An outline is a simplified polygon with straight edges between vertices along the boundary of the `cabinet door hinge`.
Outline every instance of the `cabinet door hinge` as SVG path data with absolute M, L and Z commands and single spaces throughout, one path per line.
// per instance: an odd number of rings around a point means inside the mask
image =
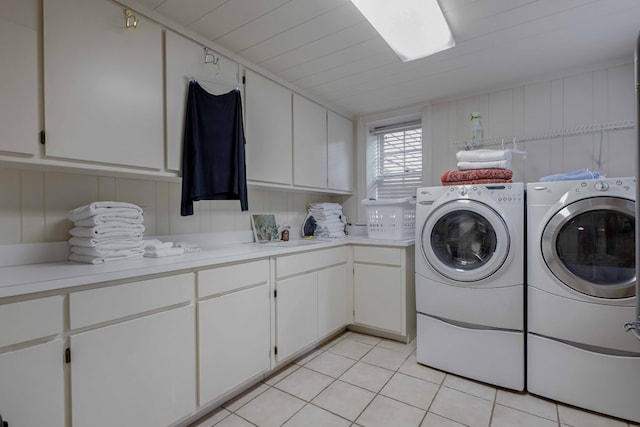
M 40 134 L 40 142 L 43 146 L 46 142 L 46 135 L 45 131 L 41 131 Z
M 70 364 L 71 360 L 71 351 L 69 347 L 68 347 L 65 349 L 64 360 L 66 364 Z
M 242 84 L 245 85 L 246 83 L 246 76 L 242 76 Z
M 277 355 L 278 354 L 278 350 L 277 346 L 274 346 L 274 355 Z
M 277 298 L 277 289 L 274 289 L 274 298 Z

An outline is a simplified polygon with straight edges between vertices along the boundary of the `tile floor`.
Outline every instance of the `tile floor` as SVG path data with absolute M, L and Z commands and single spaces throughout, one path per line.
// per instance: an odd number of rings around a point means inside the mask
M 432 427 L 477 427 L 640 427 L 638 425 L 580 410 L 530 395 L 510 392 L 439 371 L 417 364 L 415 356 L 415 341 L 407 345 L 362 334 L 347 331 L 261 382 L 242 395 L 226 403 L 207 418 L 196 423 L 191 427 L 249 427 L 253 426 L 320 427 L 360 426 L 365 427 L 398 427 L 409 426 Z

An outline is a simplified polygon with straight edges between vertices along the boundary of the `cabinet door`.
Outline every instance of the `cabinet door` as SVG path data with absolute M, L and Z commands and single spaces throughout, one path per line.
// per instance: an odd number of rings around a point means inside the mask
M 245 104 L 247 179 L 253 181 L 290 185 L 292 181 L 292 144 L 291 91 L 247 69 L 246 73 L 245 96 Z
M 269 286 L 265 284 L 260 286 L 228 294 L 198 303 L 198 324 L 200 395 L 200 406 L 210 402 L 244 382 L 268 370 L 270 365 L 270 341 Z
M 387 330 L 403 334 L 402 320 L 403 312 L 402 300 L 403 296 L 402 289 L 404 285 L 400 268 L 396 267 L 368 264 L 354 264 L 354 322 L 359 324 Z
M 180 172 L 182 164 L 181 156 L 182 152 L 186 103 L 189 81 L 195 78 L 203 88 L 210 93 L 217 95 L 226 93 L 240 86 L 238 80 L 238 64 L 222 56 L 214 54 L 218 61 L 217 65 L 204 62 L 204 50 L 203 46 L 171 31 L 166 31 L 165 36 L 166 103 L 167 147 L 166 169 Z
M 318 322 L 319 336 L 322 337 L 350 323 L 352 307 L 352 288 L 347 264 L 344 264 L 325 269 L 318 272 Z
M 353 188 L 354 152 L 354 137 L 353 122 L 331 111 L 328 111 L 327 121 L 328 133 L 328 189 L 333 190 L 346 191 L 351 192 Z
M 46 343 L 6 353 L 0 354 L 0 413 L 10 427 L 31 427 L 36 426 L 65 427 L 65 392 L 63 370 L 63 343 L 60 338 Z
M 313 272 L 277 281 L 276 316 L 276 336 L 278 352 L 277 358 L 280 362 L 314 341 L 318 336 L 317 272 Z
M 149 427 L 166 426 L 191 413 L 196 408 L 195 325 L 194 305 L 182 307 L 71 336 L 71 392 L 72 426 L 77 427 L 99 427 L 126 426 Z
M 327 185 L 327 145 L 326 108 L 298 95 L 294 94 L 293 99 L 293 157 L 294 185 L 326 189 Z
M 0 135 L 0 151 L 31 155 L 35 155 L 38 145 L 38 125 L 39 121 L 38 106 L 39 93 L 38 88 L 38 2 L 34 0 L 24 0 L 20 2 L 1 3 L 0 12 L 0 68 Z
M 164 163 L 162 31 L 160 26 L 138 14 L 138 27 L 125 29 L 124 8 L 118 4 L 102 0 L 44 0 L 44 62 L 45 128 L 47 135 L 45 150 L 47 156 L 122 165 L 161 169 Z

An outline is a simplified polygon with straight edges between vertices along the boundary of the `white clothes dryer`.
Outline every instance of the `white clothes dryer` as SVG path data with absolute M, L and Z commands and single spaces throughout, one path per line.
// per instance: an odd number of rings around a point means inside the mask
M 640 343 L 624 330 L 624 323 L 635 316 L 635 178 L 608 178 L 599 180 L 569 181 L 527 184 L 527 229 L 529 248 L 527 259 L 528 316 L 527 355 L 528 391 L 573 405 L 629 420 L 640 422 Z
M 524 390 L 524 184 L 519 183 L 419 188 L 417 192 L 416 225 L 416 296 L 417 318 L 417 362 L 442 370 L 515 390 Z

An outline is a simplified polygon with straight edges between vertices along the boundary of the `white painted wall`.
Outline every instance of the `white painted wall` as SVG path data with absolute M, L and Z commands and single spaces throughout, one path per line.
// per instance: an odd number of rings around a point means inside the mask
M 457 168 L 455 154 L 459 148 L 454 142 L 470 139 L 470 112 L 480 111 L 484 137 L 505 136 L 526 136 L 546 131 L 614 121 L 634 120 L 635 115 L 633 63 L 626 63 L 516 87 L 432 104 L 427 110 L 430 126 L 425 126 L 425 167 L 423 179 L 425 185 L 440 186 L 440 176 L 444 171 Z M 518 148 L 527 150 L 526 159 L 514 154 L 512 165 L 514 172 L 513 180 L 521 182 L 537 182 L 541 176 L 587 168 L 596 170 L 600 149 L 600 133 L 517 144 Z M 601 173 L 611 177 L 635 175 L 635 131 L 631 129 L 605 132 L 602 139 Z M 500 148 L 499 145 L 485 148 Z
M 145 236 L 183 234 L 204 232 L 243 231 L 251 230 L 250 213 L 274 213 L 278 224 L 292 226 L 292 236 L 297 236 L 305 216 L 308 202 L 329 201 L 329 197 L 318 194 L 255 189 L 249 189 L 249 212 L 241 212 L 239 201 L 202 201 L 194 203 L 195 215 L 187 217 L 180 217 L 181 184 L 165 182 L 68 173 L 38 171 L 0 166 L 0 244 L 51 242 L 69 240 L 68 231 L 73 224 L 65 218 L 69 210 L 97 200 L 126 201 L 140 205 L 144 210 Z

